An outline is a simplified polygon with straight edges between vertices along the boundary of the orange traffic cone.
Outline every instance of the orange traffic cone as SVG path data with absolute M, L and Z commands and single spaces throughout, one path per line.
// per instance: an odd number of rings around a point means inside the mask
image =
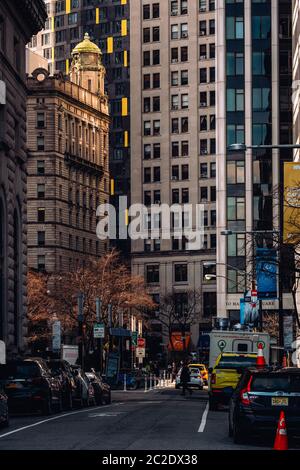
M 277 430 L 276 436 L 274 444 L 274 450 L 288 450 L 288 441 L 286 425 L 285 419 L 285 415 L 284 411 L 281 411 L 280 414 Z
M 256 367 L 262 368 L 266 366 L 266 363 L 263 352 L 263 347 L 261 343 L 258 344 L 258 349 L 256 363 Z

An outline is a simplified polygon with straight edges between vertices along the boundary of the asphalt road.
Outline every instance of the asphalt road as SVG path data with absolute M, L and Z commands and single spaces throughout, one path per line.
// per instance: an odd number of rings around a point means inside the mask
M 156 390 L 145 393 L 145 391 L 113 392 L 113 401 L 111 405 L 89 408 L 53 415 L 49 417 L 27 416 L 11 417 L 10 428 L 0 431 L 0 450 L 128 450 L 196 450 L 205 449 L 209 450 L 268 449 L 272 448 L 272 443 L 253 442 L 245 446 L 236 446 L 228 436 L 227 411 L 208 412 L 207 391 L 195 391 L 191 397 L 182 397 L 179 390 L 170 388 L 161 390 Z

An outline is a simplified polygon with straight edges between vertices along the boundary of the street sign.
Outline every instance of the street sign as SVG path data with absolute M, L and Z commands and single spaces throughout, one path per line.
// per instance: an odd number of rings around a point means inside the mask
M 133 332 L 132 333 L 132 344 L 133 346 L 137 346 L 138 333 L 135 331 Z
M 251 293 L 251 303 L 256 304 L 258 299 L 258 295 L 257 290 L 252 290 Z
M 105 335 L 105 326 L 106 325 L 97 323 L 98 324 L 94 324 L 93 332 L 94 334 L 94 338 L 97 339 L 104 339 Z
M 143 338 L 138 338 L 137 340 L 137 344 L 138 348 L 145 348 L 145 339 Z
M 136 357 L 139 358 L 144 358 L 145 356 L 145 348 L 136 348 Z
M 226 341 L 224 340 L 219 340 L 218 342 L 218 346 L 221 352 L 223 352 L 224 348 L 225 350 L 226 345 Z

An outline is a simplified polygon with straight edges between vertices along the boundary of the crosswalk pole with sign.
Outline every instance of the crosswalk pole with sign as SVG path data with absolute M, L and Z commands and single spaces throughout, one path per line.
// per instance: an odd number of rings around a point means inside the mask
M 103 372 L 103 359 L 102 344 L 103 346 L 102 340 L 103 342 L 102 338 L 97 338 L 96 343 L 97 341 L 97 353 L 98 351 L 97 357 L 97 361 L 99 365 L 100 373 L 101 375 Z M 96 321 L 98 324 L 100 323 L 101 315 L 102 302 L 100 298 L 96 298 Z

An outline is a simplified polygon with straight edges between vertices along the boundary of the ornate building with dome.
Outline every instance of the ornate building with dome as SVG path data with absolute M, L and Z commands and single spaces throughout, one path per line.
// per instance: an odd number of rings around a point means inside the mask
M 105 68 L 102 63 L 102 53 L 98 46 L 91 41 L 87 33 L 83 41 L 76 46 L 72 52 L 72 62 L 69 76 L 63 76 L 60 72 L 51 76 L 46 69 L 36 69 L 27 79 L 28 93 L 28 145 L 29 151 L 28 174 L 28 263 L 30 268 L 48 273 L 70 271 L 85 264 L 89 258 L 99 257 L 107 248 L 106 243 L 96 239 L 96 211 L 99 204 L 109 202 L 109 117 L 108 98 L 104 91 Z

